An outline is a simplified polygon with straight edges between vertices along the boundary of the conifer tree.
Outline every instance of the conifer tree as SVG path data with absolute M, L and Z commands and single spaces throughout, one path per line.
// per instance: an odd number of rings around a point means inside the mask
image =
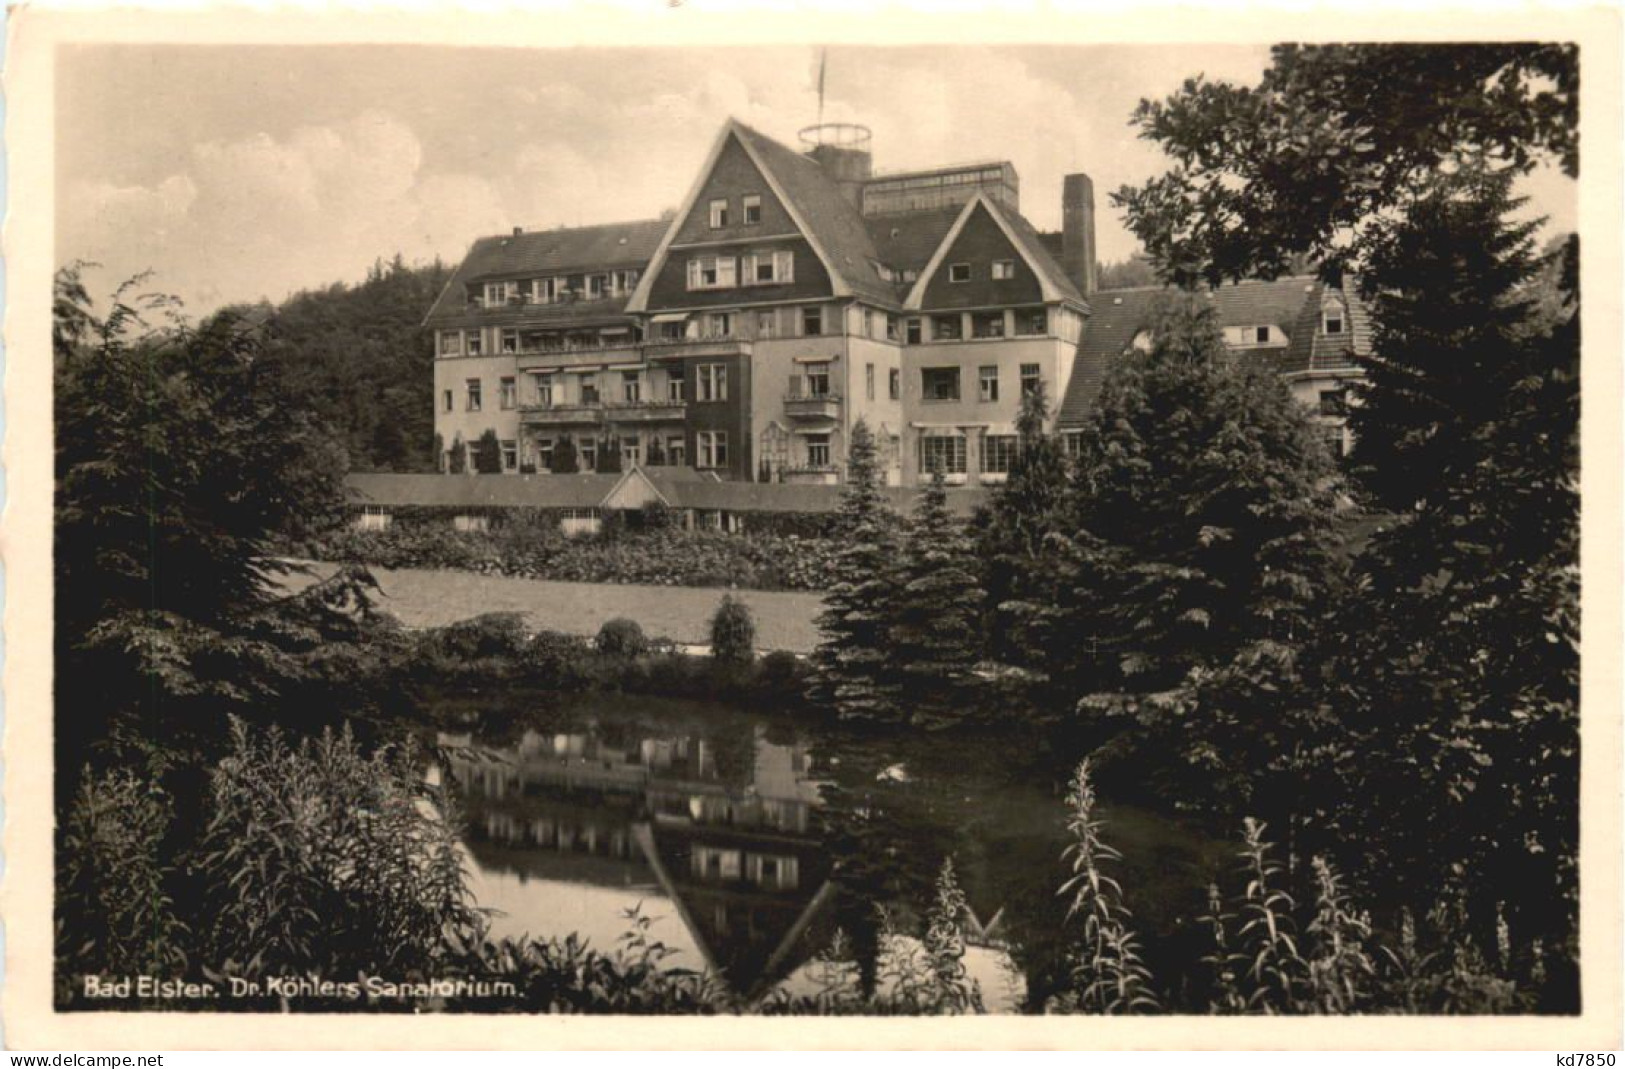
M 1361 359 L 1366 378 L 1356 385 L 1348 419 L 1355 434 L 1352 468 L 1379 506 L 1392 511 L 1409 512 L 1464 475 L 1479 453 L 1473 437 L 1498 415 L 1524 370 L 1518 356 L 1521 328 L 1535 310 L 1525 286 L 1542 269 L 1531 240 L 1539 221 L 1514 223 L 1506 217 L 1525 202 L 1510 195 L 1510 176 L 1469 173 L 1439 180 L 1411 206 L 1405 221 L 1390 223 L 1377 236 L 1364 289 L 1373 316 L 1373 353 Z
M 1053 617 L 1053 594 L 1045 559 L 1054 552 L 1051 536 L 1056 532 L 1066 491 L 1067 465 L 1059 440 L 1047 430 L 1049 407 L 1043 381 L 1023 397 L 1017 423 L 1018 451 L 1003 485 L 996 489 L 988 507 L 980 517 L 977 545 L 985 591 L 988 650 L 993 657 L 1006 663 L 1031 668 L 1042 667 L 1041 652 L 1052 644 L 1049 632 Z
M 913 724 L 932 727 L 945 725 L 965 716 L 973 694 L 973 668 L 980 656 L 978 617 L 983 598 L 977 572 L 959 524 L 947 510 L 945 480 L 939 468 L 921 493 L 909 526 L 890 608 L 890 675 L 897 688 L 897 701 Z
M 853 720 L 889 721 L 896 712 L 886 693 L 885 679 L 889 648 L 890 608 L 897 546 L 896 520 L 881 496 L 878 460 L 873 435 L 861 418 L 853 427 L 848 454 L 848 478 L 832 530 L 840 545 L 818 621 L 822 641 L 815 651 L 812 698 Z
M 1333 573 L 1326 542 L 1334 507 L 1330 462 L 1306 414 L 1271 370 L 1229 355 L 1207 301 L 1188 295 L 1167 300 L 1153 326 L 1151 352 L 1128 354 L 1109 374 L 1085 428 L 1071 480 L 1069 528 L 1056 585 L 1063 592 L 1057 661 L 1087 720 L 1127 727 L 1123 743 L 1172 763 L 1147 769 L 1178 797 L 1204 804 L 1260 802 L 1254 793 L 1280 755 L 1292 753 L 1300 727 L 1293 699 L 1301 682 L 1299 658 Z
M 495 430 L 487 428 L 477 439 L 472 449 L 474 470 L 477 474 L 500 474 L 502 469 L 501 446 Z
M 1532 261 L 1527 229 L 1505 219 L 1515 205 L 1498 181 L 1465 198 L 1444 195 L 1386 236 L 1394 270 L 1413 260 L 1435 264 L 1435 270 L 1402 275 L 1408 288 L 1382 295 L 1377 313 L 1395 317 L 1378 335 L 1383 366 L 1368 396 L 1364 424 L 1391 436 L 1366 449 L 1375 485 L 1416 506 L 1375 539 L 1358 564 L 1359 588 L 1332 625 L 1346 637 L 1332 672 L 1339 684 L 1332 703 L 1348 733 L 1340 767 L 1342 837 L 1365 847 L 1358 861 L 1386 886 L 1416 892 L 1450 882 L 1460 886 L 1479 922 L 1488 923 L 1504 897 L 1508 916 L 1527 934 L 1561 942 L 1576 932 L 1579 738 L 1578 371 L 1577 259 L 1571 242 L 1564 271 L 1571 315 L 1554 329 L 1531 337 L 1514 315 L 1534 312 L 1517 294 Z M 1417 370 L 1408 381 L 1397 377 L 1401 361 Z M 1428 483 L 1412 485 L 1415 469 L 1426 469 Z M 1402 823 L 1389 819 L 1396 806 L 1409 815 Z

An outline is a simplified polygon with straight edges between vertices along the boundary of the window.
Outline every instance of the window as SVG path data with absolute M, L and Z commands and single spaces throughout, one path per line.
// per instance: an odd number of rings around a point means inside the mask
M 516 353 L 519 348 L 519 334 L 518 329 L 502 329 L 500 336 L 500 351 L 507 354 Z
M 482 403 L 482 384 L 480 379 L 467 379 L 465 383 L 466 391 L 466 411 L 475 412 L 481 411 Z
M 704 323 L 704 336 L 711 338 L 725 338 L 732 335 L 732 313 L 711 313 L 706 316 Z
M 467 355 L 473 356 L 480 355 L 483 350 L 483 339 L 482 332 L 478 330 L 474 330 L 467 333 L 466 342 L 466 349 Z
M 440 331 L 439 336 L 439 353 L 444 356 L 461 354 L 461 331 Z
M 683 370 L 680 365 L 673 365 L 667 372 L 667 397 L 669 401 L 680 402 L 684 400 L 684 381 Z
M 713 199 L 709 205 L 709 225 L 711 229 L 720 229 L 728 226 L 728 203 L 726 199 Z
M 939 470 L 945 475 L 963 475 L 966 470 L 966 441 L 962 435 L 950 435 L 938 434 L 922 436 L 920 440 L 920 473 L 928 475 Z
M 627 371 L 622 373 L 622 401 L 629 403 L 638 403 L 641 399 L 641 385 L 638 371 Z
M 668 436 L 666 443 L 666 455 L 670 464 L 676 466 L 683 466 L 686 462 L 686 444 L 683 435 L 678 434 Z
M 978 313 L 972 317 L 973 336 L 977 338 L 999 338 L 1004 336 L 1004 314 L 1000 312 Z
M 725 468 L 728 463 L 728 434 L 723 431 L 698 431 L 696 435 L 696 440 L 698 457 L 697 466 L 701 468 Z
M 1042 335 L 1048 332 L 1047 314 L 1045 309 L 1040 308 L 1035 310 L 1021 310 L 1016 315 L 1016 333 L 1023 335 Z
M 595 441 L 589 440 L 577 444 L 578 460 L 578 467 L 583 471 L 596 471 L 597 445 Z
M 886 322 L 885 335 L 886 339 L 894 342 L 900 340 L 900 320 L 898 316 L 888 313 L 886 317 Z
M 727 366 L 723 364 L 703 364 L 697 366 L 697 385 L 696 400 L 702 402 L 727 401 Z
M 484 306 L 489 307 L 499 306 L 506 303 L 510 292 L 510 283 L 506 281 L 499 282 L 487 282 L 484 286 Z
M 737 284 L 737 260 L 733 256 L 691 258 L 687 264 L 687 289 L 692 290 L 701 290 L 731 288 Z
M 446 388 L 443 392 L 443 407 L 445 412 L 450 412 L 454 410 L 454 401 L 453 390 Z
M 517 388 L 515 376 L 504 376 L 499 379 L 499 407 L 503 410 L 511 410 L 517 407 Z
M 894 368 L 889 369 L 889 395 L 890 399 L 895 401 L 900 399 L 901 386 L 901 374 L 900 369 Z
M 554 443 L 553 438 L 537 438 L 534 444 L 538 471 L 551 471 Z
M 794 257 L 793 252 L 784 250 L 770 252 L 766 251 L 747 254 L 744 258 L 743 277 L 748 284 L 781 284 L 793 281 L 794 275 L 793 269 Z
M 536 301 L 540 303 L 552 303 L 556 294 L 556 280 L 552 278 L 534 280 L 532 290 Z
M 754 194 L 743 195 L 742 202 L 743 224 L 748 225 L 758 225 L 761 221 L 761 196 Z
M 756 312 L 756 337 L 762 339 L 773 338 L 777 336 L 777 313 L 772 310 L 765 310 Z
M 1260 326 L 1256 328 L 1256 343 L 1261 344 L 1268 344 L 1271 339 L 1271 331 L 1269 326 Z
M 814 468 L 824 468 L 830 466 L 830 434 L 813 434 L 806 436 L 808 466 Z
M 979 402 L 996 402 L 999 398 L 999 368 L 993 365 L 979 367 Z
M 922 396 L 925 401 L 956 401 L 960 399 L 959 378 L 959 369 L 955 367 L 922 369 Z
M 971 278 L 971 265 L 967 263 L 956 263 L 949 266 L 949 282 L 954 283 L 968 282 Z
M 517 440 L 501 440 L 500 445 L 502 469 L 506 472 L 511 472 L 516 470 L 518 466 L 518 455 Z
M 875 366 L 872 362 L 865 365 L 865 395 L 867 401 L 875 401 Z
M 802 309 L 802 332 L 804 336 L 817 336 L 823 333 L 822 323 L 823 319 L 823 311 L 821 306 L 813 306 Z
M 961 316 L 957 315 L 932 316 L 932 332 L 934 341 L 962 340 L 962 325 Z
M 805 377 L 807 396 L 817 398 L 830 396 L 830 367 L 828 363 L 807 364 Z
M 1017 435 L 987 435 L 983 441 L 982 472 L 988 474 L 1008 474 L 1012 467 L 1017 453 Z
M 599 403 L 599 389 L 595 373 L 583 373 L 578 376 L 580 396 L 580 403 L 584 405 L 595 405 Z
M 1347 454 L 1346 440 L 1343 426 L 1328 426 L 1322 428 L 1322 439 L 1329 453 L 1335 458 L 1341 459 Z
M 1325 335 L 1339 335 L 1345 332 L 1345 312 L 1343 307 L 1339 302 L 1330 301 L 1322 306 L 1322 330 Z
M 999 260 L 992 263 L 991 277 L 995 280 L 1009 280 L 1014 278 L 1014 264 L 1012 260 Z
M 537 405 L 550 406 L 554 403 L 553 376 L 549 374 L 537 374 L 533 376 L 535 387 Z
M 915 345 L 921 344 L 922 338 L 922 321 L 917 318 L 912 318 L 907 321 L 906 328 L 906 344 Z
M 1346 409 L 1346 390 L 1342 388 L 1319 391 L 1318 404 L 1319 415 L 1331 417 L 1344 416 Z
M 624 464 L 642 464 L 641 440 L 635 436 L 623 436 L 620 440 L 620 451 Z
M 1072 430 L 1063 432 L 1062 439 L 1065 455 L 1070 459 L 1075 459 L 1081 455 L 1083 447 L 1083 432 Z
M 605 274 L 596 274 L 587 277 L 587 290 L 589 298 L 598 299 L 605 297 L 609 287 L 609 276 Z
M 1040 364 L 1025 363 L 1020 366 L 1021 392 L 1024 397 L 1034 393 L 1039 387 L 1041 380 Z

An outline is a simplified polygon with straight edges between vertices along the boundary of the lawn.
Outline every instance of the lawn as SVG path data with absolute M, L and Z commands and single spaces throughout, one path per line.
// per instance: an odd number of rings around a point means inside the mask
M 481 575 L 465 571 L 372 568 L 385 596 L 381 607 L 410 627 L 437 626 L 491 612 L 521 612 L 533 628 L 591 635 L 608 619 L 623 616 L 637 620 L 647 634 L 685 644 L 707 644 L 709 620 L 726 591 L 714 588 L 665 587 L 562 582 Z M 757 623 L 757 648 L 809 653 L 817 643 L 815 620 L 821 606 L 820 595 L 802 592 L 734 591 L 735 595 L 749 606 Z M 293 577 L 284 582 L 291 591 L 303 588 L 316 578 L 332 574 L 334 564 L 311 563 L 312 577 Z

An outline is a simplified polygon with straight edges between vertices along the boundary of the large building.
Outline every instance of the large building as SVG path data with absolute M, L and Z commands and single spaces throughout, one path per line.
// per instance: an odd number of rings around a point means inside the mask
M 1020 179 L 1009 162 L 986 162 L 904 173 L 874 174 L 867 128 L 836 123 L 803 130 L 800 152 L 731 120 L 724 125 L 680 207 L 664 219 L 485 237 L 477 241 L 425 319 L 434 333 L 436 426 L 445 467 L 470 471 L 469 449 L 492 431 L 506 472 L 670 467 L 694 469 L 728 481 L 833 484 L 843 480 L 852 428 L 861 418 L 876 435 L 887 482 L 908 487 L 940 467 L 950 483 L 974 487 L 1002 482 L 1016 451 L 1015 421 L 1023 394 L 1043 382 L 1063 435 L 1080 426 L 1110 359 L 1148 345 L 1158 288 L 1096 292 L 1093 184 L 1081 173 L 1063 179 L 1062 231 L 1040 234 L 1020 213 Z M 1217 287 L 1208 294 L 1234 351 L 1273 363 L 1318 417 L 1335 452 L 1347 451 L 1342 397 L 1369 340 L 1364 311 L 1345 289 L 1298 277 Z
M 1066 176 L 1061 233 L 1042 235 L 1020 214 L 1018 176 L 1007 161 L 880 175 L 873 173 L 868 130 L 833 124 L 802 131 L 806 151 L 796 151 L 733 120 L 724 125 L 684 202 L 668 219 L 497 236 L 478 240 L 426 318 L 435 335 L 436 428 L 449 466 L 467 466 L 467 451 L 487 430 L 496 432 L 504 471 L 552 471 L 565 441 L 584 471 L 601 466 L 605 449 L 615 449 L 623 464 L 690 466 L 734 481 L 841 482 L 852 428 L 861 418 L 877 436 L 887 481 L 908 486 L 939 466 L 952 483 L 975 485 L 1001 481 L 1015 452 L 1015 421 L 1022 393 L 1042 381 L 1053 398 L 1066 390 L 1087 316 L 1095 262 L 1093 189 L 1086 175 Z

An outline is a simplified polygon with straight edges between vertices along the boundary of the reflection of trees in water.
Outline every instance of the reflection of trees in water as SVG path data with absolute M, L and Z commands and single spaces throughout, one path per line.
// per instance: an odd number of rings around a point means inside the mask
M 732 717 L 707 727 L 704 737 L 713 754 L 717 776 L 722 783 L 734 788 L 743 788 L 753 783 L 756 760 L 756 724 L 745 717 Z

